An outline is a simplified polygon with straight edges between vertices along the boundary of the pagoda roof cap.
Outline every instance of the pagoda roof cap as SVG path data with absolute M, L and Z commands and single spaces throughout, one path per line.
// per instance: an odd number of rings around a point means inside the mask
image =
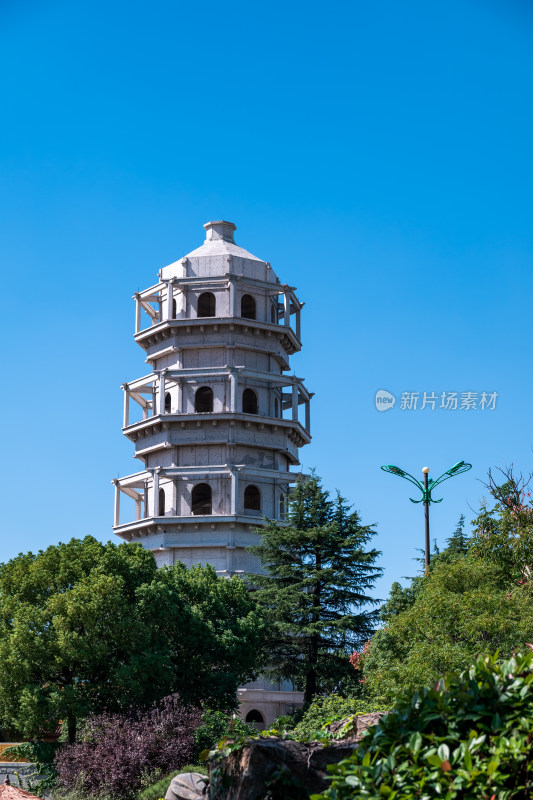
M 225 220 L 220 220 L 216 221 L 209 221 L 203 225 L 206 231 L 206 238 L 202 245 L 191 252 L 185 258 L 199 258 L 220 255 L 231 255 L 236 257 L 265 263 L 264 261 L 236 244 L 234 240 L 233 234 L 237 226 L 233 223 Z

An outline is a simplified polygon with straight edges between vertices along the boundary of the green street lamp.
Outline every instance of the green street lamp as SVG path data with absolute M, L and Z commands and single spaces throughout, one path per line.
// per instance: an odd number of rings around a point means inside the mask
M 384 471 L 404 478 L 418 487 L 422 493 L 422 497 L 417 500 L 410 498 L 411 502 L 416 503 L 424 502 L 425 516 L 425 566 L 426 574 L 429 568 L 430 557 L 429 518 L 429 507 L 430 503 L 438 503 L 442 502 L 442 498 L 437 500 L 432 497 L 432 490 L 438 485 L 448 479 L 461 474 L 471 469 L 472 465 L 461 460 L 435 480 L 429 478 L 429 468 L 425 466 L 422 470 L 424 477 L 424 484 L 405 471 L 396 466 L 391 465 L 387 465 L 380 467 Z

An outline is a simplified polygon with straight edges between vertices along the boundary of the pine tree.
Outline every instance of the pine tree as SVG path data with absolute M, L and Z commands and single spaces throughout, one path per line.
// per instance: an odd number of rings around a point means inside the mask
M 464 555 L 468 550 L 468 537 L 464 534 L 465 515 L 461 514 L 455 530 L 450 538 L 448 538 L 446 542 L 447 546 L 447 552 L 451 554 Z
M 270 633 L 267 645 L 271 665 L 269 672 L 279 679 L 289 679 L 304 690 L 304 702 L 309 703 L 315 694 L 338 687 L 345 675 L 350 675 L 349 654 L 372 635 L 378 612 L 368 608 L 379 602 L 367 594 L 382 571 L 373 564 L 381 553 L 375 549 L 366 549 L 375 532 L 373 526 L 361 526 L 359 516 L 338 493 L 332 501 L 315 475 L 296 483 L 288 503 L 287 526 L 272 520 L 262 531 L 262 543 L 249 549 L 258 556 L 267 574 L 249 578 L 257 588 L 257 597 L 266 614 Z

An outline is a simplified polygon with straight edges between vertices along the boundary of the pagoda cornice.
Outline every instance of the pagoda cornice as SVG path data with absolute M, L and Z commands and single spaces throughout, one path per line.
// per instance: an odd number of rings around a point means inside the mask
M 145 436 L 175 427 L 206 429 L 215 429 L 223 423 L 228 423 L 230 427 L 239 424 L 248 428 L 253 426 L 260 430 L 268 428 L 274 433 L 279 430 L 286 431 L 290 439 L 298 448 L 311 442 L 311 436 L 299 421 L 262 416 L 240 412 L 208 412 L 204 413 L 178 414 L 169 413 L 153 416 L 122 428 L 124 435 L 135 443 L 141 436 Z M 217 439 L 215 432 L 212 438 L 199 440 L 197 444 L 232 444 L 221 438 Z M 163 442 L 146 448 L 146 452 L 177 445 Z M 138 451 L 136 455 L 142 455 L 142 451 Z M 189 441 L 187 445 L 192 446 Z
M 156 471 L 160 478 L 166 478 L 188 480 L 200 480 L 215 476 L 229 476 L 236 473 L 244 477 L 250 478 L 259 477 L 275 479 L 287 483 L 293 483 L 307 476 L 300 472 L 289 472 L 285 470 L 262 468 L 244 464 L 220 464 L 222 465 L 196 466 L 175 466 L 150 468 L 119 478 L 113 479 L 112 483 L 120 488 L 124 492 L 128 489 L 144 488 L 145 482 L 151 478 Z
M 275 336 L 289 355 L 301 350 L 301 343 L 291 327 L 274 323 L 237 317 L 201 317 L 198 318 L 169 319 L 155 324 L 134 334 L 135 341 L 146 350 L 151 346 L 167 340 L 173 335 L 177 336 L 198 331 L 203 333 L 210 329 L 217 333 L 219 328 L 228 331 L 240 330 L 244 332 L 251 331 L 256 335 Z
M 222 275 L 216 276 L 198 276 L 176 277 L 165 279 L 159 284 L 147 290 L 153 295 L 161 290 L 166 285 L 170 282 L 176 288 L 193 286 L 195 288 L 199 288 L 204 286 L 219 287 L 228 287 L 229 282 L 235 282 L 256 288 L 265 290 L 270 295 L 282 294 L 287 291 L 294 293 L 297 288 L 278 282 L 266 281 L 244 275 L 226 272 Z M 299 303 L 299 307 L 303 307 L 303 303 Z
M 176 531 L 205 528 L 213 530 L 219 526 L 226 528 L 230 525 L 238 525 L 245 526 L 251 531 L 268 524 L 268 520 L 259 517 L 240 514 L 232 515 L 178 516 L 150 517 L 113 526 L 114 533 L 129 541 L 133 538 L 142 537 L 174 530 Z M 221 546 L 219 542 L 202 543 L 196 538 L 182 544 L 182 548 L 197 547 L 211 548 Z M 277 524 L 283 526 L 287 525 L 284 521 L 276 520 Z M 181 545 L 172 542 L 168 544 L 173 548 Z M 221 545 L 233 549 L 240 545 Z
M 196 288 L 204 285 L 209 286 L 227 287 L 230 281 L 241 283 L 265 290 L 271 294 L 283 294 L 288 291 L 293 295 L 293 299 L 301 309 L 304 304 L 295 297 L 296 287 L 280 283 L 278 278 L 274 281 L 265 281 L 249 276 L 227 272 L 221 275 L 207 276 L 188 276 L 164 278 L 158 283 L 142 291 L 133 294 L 131 299 L 140 299 L 155 302 L 160 301 L 159 293 L 165 290 L 170 282 L 176 288 L 192 286 Z
M 123 383 L 120 388 L 126 388 L 131 391 L 136 391 L 153 383 L 159 379 L 161 373 L 163 371 L 168 382 L 190 379 L 194 380 L 200 378 L 227 378 L 234 374 L 247 378 L 266 382 L 275 387 L 298 385 L 305 398 L 308 399 L 314 395 L 308 392 L 304 386 L 303 379 L 294 375 L 290 376 L 277 373 L 255 370 L 242 366 L 232 366 L 226 365 L 222 366 L 185 368 L 166 368 L 161 371 L 155 371 L 139 378 Z

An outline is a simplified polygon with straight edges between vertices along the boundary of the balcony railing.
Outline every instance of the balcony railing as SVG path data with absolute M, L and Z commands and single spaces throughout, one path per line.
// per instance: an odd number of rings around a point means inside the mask
M 268 505 L 268 517 L 283 520 L 285 511 L 285 503 L 289 485 L 304 477 L 301 473 L 267 469 L 255 470 L 245 465 L 220 465 L 192 467 L 155 467 L 112 481 L 115 487 L 115 504 L 114 527 L 121 527 L 121 495 L 127 495 L 135 504 L 134 522 L 163 518 L 188 519 L 195 520 L 243 516 L 261 520 L 263 512 L 262 505 Z M 265 503 L 263 497 L 258 508 L 252 509 L 242 505 L 239 492 L 239 482 L 245 482 L 247 486 L 265 485 L 265 480 L 273 488 L 272 502 Z M 210 490 L 210 513 L 193 512 L 191 487 L 206 483 Z M 216 491 L 221 485 L 220 480 L 230 483 L 229 490 L 217 496 Z M 162 489 L 164 493 L 164 499 L 159 495 Z
M 271 300 L 264 309 L 259 308 L 259 316 L 247 316 L 238 306 L 238 293 L 236 287 L 238 276 L 231 275 L 226 277 L 215 278 L 179 278 L 162 281 L 154 286 L 132 296 L 136 302 L 135 335 L 148 331 L 153 327 L 162 323 L 174 321 L 189 321 L 200 319 L 205 322 L 216 319 L 221 321 L 240 320 L 249 323 L 258 322 L 269 326 L 289 328 L 299 342 L 301 338 L 301 310 L 303 305 L 296 296 L 293 287 L 249 279 L 243 281 L 243 286 L 252 293 L 254 285 L 270 294 Z M 198 315 L 187 298 L 196 300 L 198 292 L 196 288 L 199 284 L 204 288 L 217 289 L 219 309 L 211 316 Z M 291 318 L 294 314 L 295 328 L 291 328 Z M 222 303 L 223 295 L 227 290 L 227 296 Z M 190 292 L 190 288 L 195 288 L 194 293 Z M 278 297 L 283 299 L 279 303 Z
M 163 369 L 122 385 L 124 396 L 123 428 L 127 428 L 132 423 L 130 419 L 130 400 L 134 401 L 141 410 L 143 420 L 156 416 L 175 414 L 201 413 L 195 406 L 191 396 L 185 396 L 185 387 L 190 384 L 194 387 L 201 388 L 217 382 L 229 382 L 229 404 L 214 398 L 212 411 L 220 413 L 246 413 L 243 409 L 242 393 L 238 389 L 252 388 L 258 384 L 268 386 L 269 408 L 262 408 L 258 405 L 255 416 L 284 419 L 290 419 L 295 422 L 299 422 L 299 407 L 303 405 L 305 409 L 305 421 L 303 426 L 310 435 L 310 401 L 313 395 L 304 387 L 302 379 L 292 376 L 250 370 L 243 367 L 215 367 L 208 369 Z M 289 412 L 288 416 L 284 416 L 285 411 Z

